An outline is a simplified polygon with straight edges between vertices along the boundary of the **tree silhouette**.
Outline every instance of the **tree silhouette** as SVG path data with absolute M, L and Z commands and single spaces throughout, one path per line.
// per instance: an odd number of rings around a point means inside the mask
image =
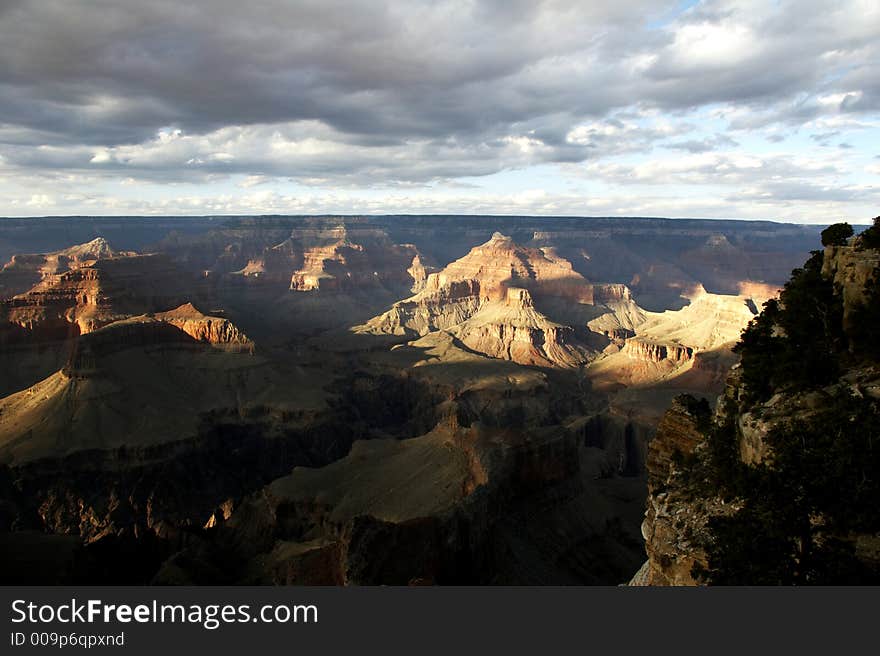
M 847 241 L 854 233 L 852 226 L 848 223 L 837 223 L 830 226 L 821 232 L 821 242 L 823 246 L 839 246 L 846 245 Z

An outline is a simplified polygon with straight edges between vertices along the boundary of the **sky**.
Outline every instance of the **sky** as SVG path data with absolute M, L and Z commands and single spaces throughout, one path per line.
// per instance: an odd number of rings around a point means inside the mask
M 0 0 L 0 216 L 40 215 L 401 213 L 691 217 L 766 219 L 807 223 L 868 222 L 880 209 L 880 2 L 869 0 L 586 1 L 582 0 L 352 1 Z

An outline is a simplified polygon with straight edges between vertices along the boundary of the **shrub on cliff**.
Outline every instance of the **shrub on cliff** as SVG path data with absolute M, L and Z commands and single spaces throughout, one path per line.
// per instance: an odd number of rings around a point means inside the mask
M 880 361 L 880 282 L 875 278 L 868 282 L 868 292 L 865 302 L 854 309 L 850 323 L 850 347 L 853 354 L 876 361 Z
M 679 490 L 688 501 L 719 496 L 726 500 L 732 500 L 738 497 L 748 484 L 747 469 L 739 458 L 739 446 L 734 417 L 728 414 L 724 421 L 698 428 L 705 437 L 704 448 L 695 451 L 686 457 L 676 453 L 675 466 L 683 473 Z
M 880 249 L 880 216 L 873 218 L 873 225 L 868 228 L 861 233 L 857 242 L 857 247 L 860 249 Z
M 742 402 L 748 406 L 768 400 L 774 393 L 821 386 L 834 380 L 839 375 L 841 358 L 847 351 L 847 343 L 842 326 L 843 307 L 832 283 L 821 275 L 822 253 L 816 250 L 802 268 L 793 271 L 778 300 L 773 299 L 765 303 L 763 310 L 746 328 L 734 350 L 741 358 Z M 687 469 L 685 488 L 691 497 L 708 496 L 718 493 L 727 498 L 736 498 L 752 484 L 748 468 L 739 461 L 739 444 L 733 416 L 728 415 L 726 421 L 701 429 L 706 436 L 706 448 L 683 464 Z M 876 331 L 880 322 L 872 321 L 864 327 L 864 331 Z M 880 316 L 880 294 L 874 311 Z
M 827 383 L 835 377 L 839 369 L 839 354 L 846 350 L 846 341 L 842 326 L 843 307 L 831 281 L 822 276 L 822 252 L 816 250 L 802 268 L 793 270 L 791 278 L 781 293 L 779 301 L 771 300 L 766 303 L 761 314 L 749 324 L 734 349 L 741 357 L 742 375 L 747 394 L 747 400 L 752 402 L 766 400 L 775 390 L 810 387 Z
M 821 242 L 823 246 L 839 246 L 846 245 L 847 241 L 854 233 L 852 226 L 848 223 L 844 222 L 831 225 L 821 232 Z
M 853 534 L 875 534 L 880 527 L 880 417 L 874 404 L 846 392 L 830 400 L 825 407 L 807 419 L 794 419 L 773 429 L 766 438 L 774 456 L 771 460 L 754 467 L 744 467 L 749 480 L 739 491 L 740 510 L 732 515 L 712 518 L 709 527 L 713 538 L 707 549 L 708 566 L 695 568 L 694 574 L 704 581 L 716 584 L 778 585 L 868 583 L 874 577 L 856 557 L 852 541 L 845 538 Z

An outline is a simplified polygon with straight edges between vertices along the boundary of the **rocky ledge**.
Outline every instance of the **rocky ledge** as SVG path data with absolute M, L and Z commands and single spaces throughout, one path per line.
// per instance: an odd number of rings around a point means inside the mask
M 661 342 L 639 337 L 634 337 L 626 340 L 622 351 L 631 358 L 653 362 L 667 361 L 678 363 L 686 362 L 694 358 L 694 349 L 684 345 L 671 342 Z

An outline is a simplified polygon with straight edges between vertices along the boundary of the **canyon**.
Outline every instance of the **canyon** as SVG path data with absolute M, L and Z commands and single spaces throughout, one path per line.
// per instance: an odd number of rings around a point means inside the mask
M 762 222 L 508 217 L 382 217 L 259 217 L 6 219 L 0 222 L 3 265 L 0 275 L 0 535 L 8 556 L 0 571 L 5 582 L 342 584 L 615 584 L 628 580 L 646 559 L 641 527 L 654 471 L 670 458 L 655 452 L 687 419 L 663 414 L 681 393 L 714 399 L 724 391 L 739 335 L 819 240 L 812 227 Z M 841 280 L 859 277 L 858 265 L 840 264 Z

